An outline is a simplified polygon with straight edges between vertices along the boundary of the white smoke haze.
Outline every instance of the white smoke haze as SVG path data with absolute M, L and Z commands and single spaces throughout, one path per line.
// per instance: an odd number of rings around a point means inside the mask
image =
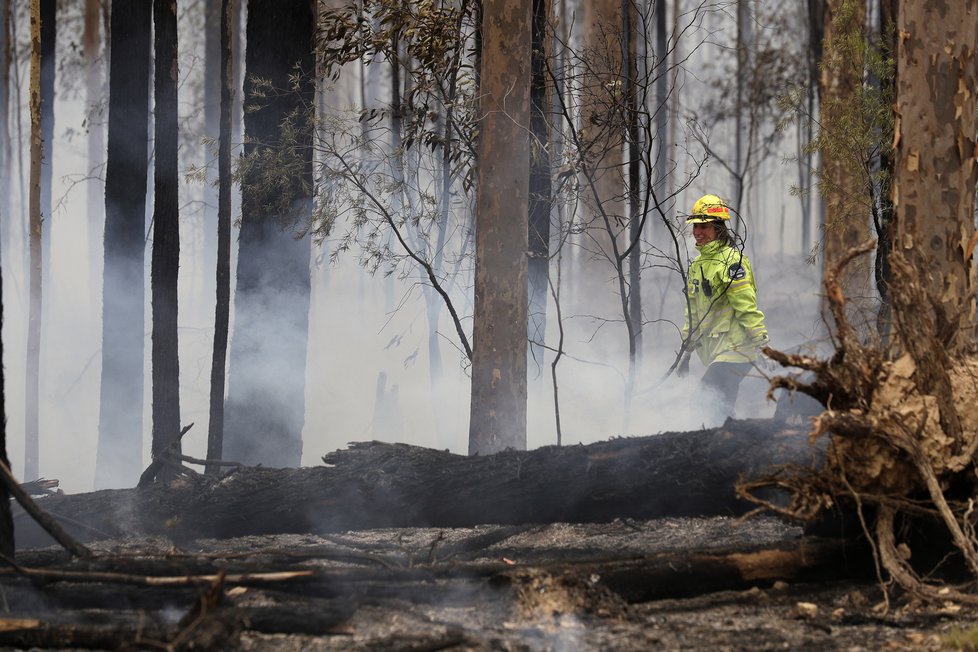
M 330 263 L 331 242 L 313 247 L 302 464 L 317 465 L 322 454 L 361 440 L 397 441 L 463 453 L 468 449 L 469 379 L 454 327 L 443 308 L 439 324 L 443 376 L 432 385 L 429 369 L 427 315 L 416 271 L 408 278 L 373 276 L 360 267 L 352 251 Z M 91 257 L 101 260 L 103 245 L 86 241 L 85 194 L 90 187 L 78 180 L 88 174 L 83 137 L 86 108 L 74 95 L 55 98 L 56 121 L 53 154 L 54 214 L 43 225 L 51 230 L 50 277 L 44 279 L 45 304 L 41 386 L 41 476 L 60 479 L 66 492 L 92 490 L 98 426 L 101 331 L 101 288 L 89 288 L 87 270 Z M 683 322 L 682 282 L 661 269 L 643 278 L 643 304 L 647 319 L 672 321 L 646 324 L 634 398 L 628 416 L 623 408 L 628 349 L 623 326 L 613 323 L 599 328 L 584 316 L 591 297 L 575 297 L 564 287 L 565 353 L 557 368 L 563 445 L 721 425 L 724 417 L 715 411 L 716 401 L 697 385 L 703 370 L 694 356 L 689 378 L 661 380 L 681 345 L 676 325 Z M 819 267 L 809 265 L 801 245 L 799 199 L 789 194 L 797 174 L 790 143 L 763 163 L 740 209 L 749 229 L 747 247 L 757 279 L 759 306 L 766 314 L 773 347 L 786 349 L 803 345 L 818 334 Z M 205 457 L 214 312 L 213 271 L 203 264 L 204 223 L 200 211 L 202 188 L 198 183 L 181 180 L 181 249 L 179 322 L 182 423 L 195 425 L 183 440 L 186 454 Z M 4 328 L 8 452 L 16 475 L 23 473 L 24 382 L 27 305 L 24 227 L 26 203 L 13 181 L 11 242 L 3 242 Z M 531 378 L 527 436 L 530 448 L 557 444 L 550 366 L 553 351 L 547 353 L 540 378 Z M 194 16 L 181 15 L 181 71 L 188 79 L 180 88 L 181 129 L 201 133 L 194 60 L 202 47 Z M 708 162 L 692 185 L 675 199 L 674 212 L 687 211 L 696 197 L 707 192 L 729 193 L 729 176 L 720 164 Z M 763 399 L 767 384 L 756 372 L 741 385 L 737 417 L 770 417 L 775 407 Z M 143 444 L 143 466 L 149 463 L 150 435 L 149 293 L 147 288 Z M 186 136 L 180 151 L 181 170 L 214 160 L 202 143 Z M 689 75 L 683 82 L 684 103 L 705 94 L 709 81 Z M 453 293 L 466 328 L 471 332 L 471 297 Z M 548 309 L 547 346 L 557 346 L 556 315 L 551 301 Z M 705 46 L 687 66 L 694 71 L 718 46 Z M 261 375 L 269 391 L 276 391 L 275 369 Z M 145 272 L 148 280 L 152 242 L 147 241 Z M 729 21 L 715 29 L 729 38 Z M 89 186 L 101 194 L 102 183 Z M 471 293 L 471 282 L 459 283 Z M 678 168 L 677 178 L 690 171 Z

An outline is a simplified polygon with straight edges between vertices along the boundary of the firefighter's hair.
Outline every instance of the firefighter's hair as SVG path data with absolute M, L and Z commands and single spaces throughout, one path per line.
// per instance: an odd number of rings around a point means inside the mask
M 736 239 L 734 235 L 728 227 L 726 223 L 720 220 L 712 222 L 714 226 L 717 240 L 730 247 L 734 247 L 736 243 Z

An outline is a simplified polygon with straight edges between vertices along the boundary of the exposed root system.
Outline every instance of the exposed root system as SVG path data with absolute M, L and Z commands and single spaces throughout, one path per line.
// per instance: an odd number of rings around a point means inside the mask
M 834 268 L 826 270 L 824 283 L 835 326 L 836 353 L 827 360 L 766 350 L 766 354 L 783 365 L 811 372 L 807 383 L 796 377 L 774 378 L 770 392 L 780 388 L 807 393 L 827 407 L 813 422 L 810 441 L 829 439 L 825 464 L 818 469 L 783 468 L 778 474 L 740 485 L 740 495 L 782 515 L 811 522 L 837 503 L 856 511 L 876 551 L 877 562 L 892 582 L 919 598 L 934 600 L 955 600 L 978 605 L 974 582 L 978 579 L 978 540 L 975 533 L 975 455 L 978 450 L 978 362 L 969 338 L 960 332 L 958 315 L 950 315 L 940 298 L 930 295 L 902 253 L 892 253 L 893 285 L 893 339 L 889 346 L 862 341 L 845 315 L 845 297 L 837 280 L 844 266 L 876 245 L 871 241 L 851 250 Z M 792 498 L 787 508 L 759 498 L 758 490 L 773 487 L 788 491 Z M 953 567 L 970 580 L 958 587 L 943 584 L 963 577 L 948 570 Z M 938 558 L 945 563 L 937 570 L 929 561 Z M 953 553 L 953 566 L 945 553 Z

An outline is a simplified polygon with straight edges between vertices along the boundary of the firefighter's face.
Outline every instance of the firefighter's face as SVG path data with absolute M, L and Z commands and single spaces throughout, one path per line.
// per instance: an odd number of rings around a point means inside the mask
M 692 226 L 692 231 L 696 246 L 702 246 L 716 239 L 717 236 L 715 224 L 711 223 L 694 223 Z

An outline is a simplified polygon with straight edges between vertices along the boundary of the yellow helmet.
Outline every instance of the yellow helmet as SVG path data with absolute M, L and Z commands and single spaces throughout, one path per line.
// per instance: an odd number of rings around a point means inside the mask
M 713 194 L 707 194 L 698 199 L 694 204 L 691 213 L 686 220 L 687 223 L 707 223 L 717 221 L 728 221 L 730 217 L 729 209 L 725 201 Z

